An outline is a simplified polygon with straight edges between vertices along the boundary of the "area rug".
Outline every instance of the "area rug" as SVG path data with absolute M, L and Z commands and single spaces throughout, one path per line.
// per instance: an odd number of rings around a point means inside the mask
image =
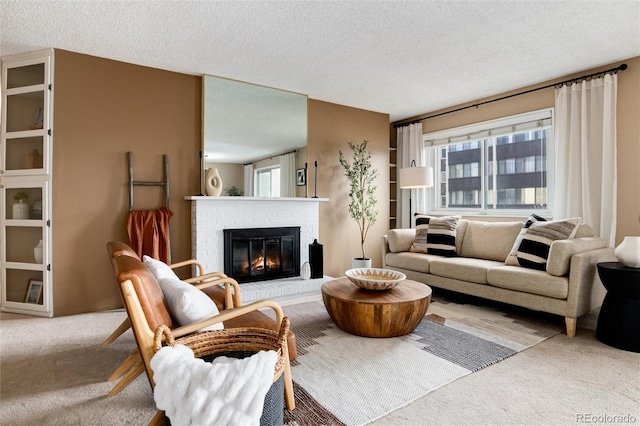
M 362 425 L 373 421 L 457 379 L 498 362 L 563 331 L 563 323 L 545 318 L 540 318 L 530 313 L 473 304 L 450 303 L 445 299 L 432 301 L 425 318 L 410 335 L 392 338 L 368 338 L 351 335 L 337 328 L 328 315 L 321 300 L 283 307 L 285 315 L 289 316 L 297 340 L 298 358 L 292 362 L 292 373 L 296 398 L 296 411 L 285 411 L 285 425 Z

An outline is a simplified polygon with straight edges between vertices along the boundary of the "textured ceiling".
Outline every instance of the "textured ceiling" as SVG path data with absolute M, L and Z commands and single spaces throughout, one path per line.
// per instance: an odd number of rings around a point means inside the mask
M 394 121 L 640 55 L 640 5 L 639 1 L 335 1 L 78 1 L 0 0 L 1 56 L 51 47 L 195 75 L 212 74 L 307 94 L 311 98 L 390 114 L 390 120 Z

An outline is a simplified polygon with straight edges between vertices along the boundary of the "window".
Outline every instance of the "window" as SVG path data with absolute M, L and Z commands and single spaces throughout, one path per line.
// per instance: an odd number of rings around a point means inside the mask
M 469 126 L 424 135 L 425 150 L 437 150 L 432 154 L 427 152 L 427 158 L 436 158 L 434 167 L 438 191 L 434 191 L 435 211 L 460 211 L 466 209 L 489 214 L 504 213 L 509 210 L 538 210 L 540 215 L 548 212 L 548 181 L 547 170 L 552 169 L 547 152 L 551 147 L 553 130 L 551 124 L 553 110 L 547 109 Z
M 280 197 L 280 168 L 277 166 L 267 168 L 257 169 L 255 173 L 255 194 L 259 197 Z

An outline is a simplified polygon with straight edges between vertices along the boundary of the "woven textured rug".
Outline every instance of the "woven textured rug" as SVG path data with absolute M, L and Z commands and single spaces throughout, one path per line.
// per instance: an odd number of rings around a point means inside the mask
M 424 319 L 410 335 L 392 338 L 368 338 L 351 335 L 337 328 L 328 315 L 321 300 L 284 307 L 284 311 L 291 321 L 291 327 L 297 338 L 298 358 L 292 362 L 292 373 L 296 398 L 296 410 L 289 412 L 285 409 L 285 425 L 360 425 L 369 423 L 461 377 L 500 361 L 559 333 L 564 329 L 561 320 L 534 315 L 530 312 L 470 304 L 451 303 L 442 297 L 432 302 Z

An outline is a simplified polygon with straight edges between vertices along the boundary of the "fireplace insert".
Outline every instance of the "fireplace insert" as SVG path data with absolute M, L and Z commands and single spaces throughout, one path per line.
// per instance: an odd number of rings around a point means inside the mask
M 241 283 L 300 276 L 300 227 L 279 227 L 271 228 L 224 229 L 224 273 Z

